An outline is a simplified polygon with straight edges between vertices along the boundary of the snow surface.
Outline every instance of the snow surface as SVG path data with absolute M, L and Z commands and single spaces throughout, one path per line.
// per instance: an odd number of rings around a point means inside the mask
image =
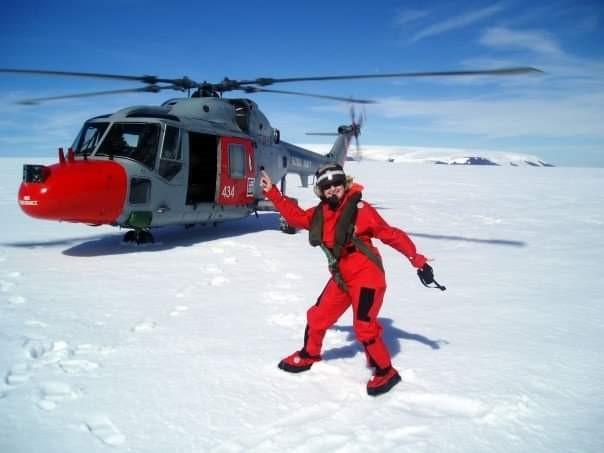
M 348 172 L 366 186 L 365 196 L 391 223 L 409 232 L 422 252 L 434 258 L 435 277 L 449 288 L 446 292 L 423 288 L 406 259 L 381 243 L 389 285 L 381 316 L 386 341 L 404 381 L 377 399 L 366 395 L 365 385 L 370 376 L 362 351 L 353 339 L 349 311 L 326 336 L 324 360 L 298 376 L 277 369 L 278 360 L 301 346 L 307 308 L 315 302 L 328 275 L 322 253 L 307 244 L 307 234 L 285 235 L 277 230 L 278 217 L 270 212 L 213 228 L 166 228 L 155 231 L 157 244 L 140 247 L 120 244 L 124 230 L 40 221 L 22 215 L 15 200 L 23 163 L 37 160 L 0 158 L 0 452 L 7 452 L 346 452 L 604 452 L 603 273 L 604 169 L 423 166 L 364 161 L 347 163 Z M 306 207 L 315 202 L 311 190 L 299 188 L 297 178 L 290 178 L 289 191 Z
M 481 165 L 518 166 L 550 167 L 555 165 L 543 161 L 539 157 L 522 153 L 516 153 L 479 149 L 467 149 L 424 147 L 363 145 L 357 150 L 352 147 L 349 154 L 358 161 L 356 157 L 359 153 L 361 160 L 367 160 L 384 161 L 400 163 L 442 164 L 449 165 Z M 322 144 L 303 144 L 302 147 L 326 154 L 332 145 Z

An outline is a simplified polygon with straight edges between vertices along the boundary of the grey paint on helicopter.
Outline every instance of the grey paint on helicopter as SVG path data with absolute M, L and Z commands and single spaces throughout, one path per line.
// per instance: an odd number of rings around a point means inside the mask
M 251 203 L 239 206 L 223 206 L 215 201 L 190 204 L 186 203 L 190 166 L 190 132 L 216 137 L 216 146 L 203 152 L 220 154 L 220 137 L 235 137 L 252 140 L 255 156 L 255 174 L 263 169 L 276 181 L 284 181 L 285 174 L 292 173 L 300 175 L 302 186 L 307 186 L 309 177 L 314 174 L 321 164 L 331 161 L 343 162 L 353 134 L 352 128 L 343 126 L 330 152 L 325 156 L 279 140 L 277 130 L 273 128 L 254 102 L 246 99 L 188 98 L 167 101 L 161 106 L 135 106 L 122 109 L 106 117 L 89 120 L 87 124 L 98 122 L 159 124 L 162 129 L 159 144 L 163 143 L 166 125 L 180 129 L 180 146 L 182 150 L 182 168 L 170 181 L 161 177 L 157 172 L 162 149 L 159 148 L 153 170 L 138 162 L 125 157 L 117 156 L 111 157 L 122 164 L 126 171 L 128 180 L 143 179 L 151 181 L 146 203 L 131 203 L 132 184 L 129 184 L 121 216 L 117 220 L 118 225 L 128 227 L 128 219 L 133 212 L 145 211 L 153 213 L 150 227 L 179 223 L 185 224 L 214 223 L 244 217 L 258 209 L 258 202 L 265 199 L 257 177 L 254 186 L 254 198 Z M 247 106 L 245 122 L 238 121 L 235 104 Z M 110 130 L 110 126 L 89 159 L 108 159 L 109 157 L 94 155 Z M 220 179 L 220 157 L 217 157 L 216 182 Z M 216 187 L 216 200 L 219 195 Z

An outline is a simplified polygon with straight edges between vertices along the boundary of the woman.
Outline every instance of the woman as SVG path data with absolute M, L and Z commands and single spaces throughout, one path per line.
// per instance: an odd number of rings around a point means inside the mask
M 372 244 L 371 238 L 376 238 L 389 245 L 407 257 L 416 269 L 429 268 L 426 257 L 418 253 L 414 244 L 405 232 L 387 224 L 371 205 L 361 200 L 362 187 L 345 174 L 341 165 L 332 163 L 322 166 L 316 173 L 315 192 L 322 201 L 316 206 L 305 211 L 291 200 L 283 196 L 273 184 L 269 176 L 263 171 L 259 181 L 265 193 L 290 226 L 309 230 L 310 245 L 321 247 L 328 259 L 331 276 L 315 305 L 308 310 L 303 348 L 280 361 L 279 367 L 285 371 L 297 373 L 310 369 L 313 363 L 321 360 L 322 343 L 326 332 L 351 305 L 354 318 L 353 325 L 357 340 L 363 345 L 369 365 L 375 370 L 367 385 L 368 394 L 374 396 L 387 392 L 402 379 L 392 365 L 389 351 L 382 338 L 382 328 L 378 319 L 386 287 L 385 276 L 379 252 Z

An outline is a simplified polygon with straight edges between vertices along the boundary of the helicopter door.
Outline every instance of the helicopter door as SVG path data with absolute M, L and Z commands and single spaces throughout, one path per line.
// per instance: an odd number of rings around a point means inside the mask
M 232 137 L 222 137 L 220 146 L 221 156 L 220 160 L 219 189 L 218 203 L 224 205 L 246 205 L 251 203 L 254 199 L 255 173 L 254 153 L 251 141 L 244 139 Z

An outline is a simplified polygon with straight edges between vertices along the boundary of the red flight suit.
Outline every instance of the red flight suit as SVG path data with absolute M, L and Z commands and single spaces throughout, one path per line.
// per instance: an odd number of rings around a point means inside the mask
M 351 304 L 353 308 L 353 326 L 357 338 L 363 345 L 370 365 L 380 370 L 388 369 L 391 365 L 389 352 L 382 338 L 382 328 L 377 318 L 382 305 L 386 287 L 384 271 L 350 243 L 345 248 L 339 261 L 339 271 L 349 291 L 341 289 L 332 276 L 314 306 L 307 311 L 307 324 L 303 348 L 310 356 L 319 356 L 326 330 L 332 326 Z M 371 205 L 364 201 L 359 201 L 355 226 L 355 235 L 371 248 L 378 257 L 380 252 L 372 245 L 371 238 L 375 237 L 405 255 L 414 267 L 421 268 L 426 262 L 426 258 L 416 252 L 416 247 L 407 234 L 400 229 L 390 226 Z M 281 194 L 279 190 L 273 185 L 271 190 L 266 194 L 290 226 L 309 230 L 316 207 L 304 210 L 291 200 Z M 322 206 L 323 212 L 323 241 L 328 248 L 334 247 L 336 225 L 348 198 L 355 193 L 361 192 L 362 186 L 353 183 L 345 194 L 337 209 L 333 211 L 325 202 Z

